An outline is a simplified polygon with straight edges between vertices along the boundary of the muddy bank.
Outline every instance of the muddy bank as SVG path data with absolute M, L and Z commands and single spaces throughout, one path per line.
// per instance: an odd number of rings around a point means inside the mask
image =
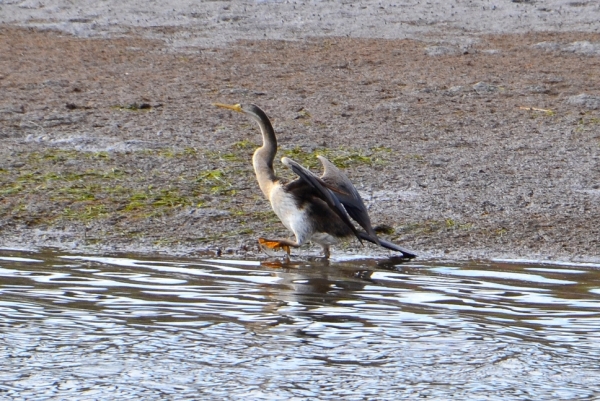
M 395 40 L 329 37 L 298 41 L 256 40 L 237 41 L 224 46 L 177 50 L 164 40 L 148 39 L 148 29 L 129 28 L 126 36 L 115 38 L 81 38 L 62 33 L 2 25 L 0 33 L 0 246 L 58 246 L 78 249 L 257 255 L 257 236 L 287 236 L 255 184 L 249 160 L 259 138 L 257 128 L 243 117 L 213 108 L 211 102 L 254 102 L 267 110 L 279 135 L 281 153 L 317 169 L 315 154 L 325 154 L 345 170 L 366 199 L 374 223 L 389 226 L 387 237 L 430 257 L 474 258 L 511 257 L 599 260 L 600 140 L 600 34 L 578 32 L 480 36 L 467 46 L 441 41 Z M 337 248 L 338 252 L 387 254 L 351 243 Z

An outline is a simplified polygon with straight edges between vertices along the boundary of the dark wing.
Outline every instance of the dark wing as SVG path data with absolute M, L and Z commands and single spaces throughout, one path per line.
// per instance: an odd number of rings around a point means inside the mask
M 281 160 L 284 165 L 292 170 L 294 173 L 298 175 L 300 179 L 307 183 L 316 190 L 320 198 L 324 200 L 332 211 L 336 213 L 342 220 L 352 231 L 360 241 L 361 239 L 358 232 L 350 220 L 346 211 L 346 210 L 338 198 L 339 194 L 334 194 L 321 179 L 310 171 L 294 161 L 284 156 Z
M 335 165 L 322 156 L 317 156 L 324 168 L 324 172 L 321 178 L 328 188 L 334 191 L 337 198 L 343 205 L 348 213 L 360 226 L 364 228 L 368 235 L 372 238 L 371 241 L 379 245 L 379 240 L 373 228 L 366 208 L 362 199 L 354 186 L 344 173 L 339 170 Z

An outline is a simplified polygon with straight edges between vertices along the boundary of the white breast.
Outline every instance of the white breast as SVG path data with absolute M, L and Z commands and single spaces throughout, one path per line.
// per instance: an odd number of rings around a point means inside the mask
M 269 199 L 273 210 L 282 222 L 286 228 L 293 232 L 296 237 L 296 241 L 300 245 L 309 240 L 315 230 L 310 223 L 306 211 L 298 208 L 296 203 L 291 194 L 283 190 L 283 189 L 278 182 L 271 191 Z

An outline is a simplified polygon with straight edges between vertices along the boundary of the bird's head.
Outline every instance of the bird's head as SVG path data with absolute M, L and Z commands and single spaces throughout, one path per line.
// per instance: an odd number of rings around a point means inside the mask
M 257 106 L 253 104 L 244 104 L 246 105 L 238 104 L 233 105 L 218 103 L 213 103 L 214 106 L 227 109 L 246 114 L 254 118 L 260 122 L 270 121 L 269 120 L 264 111 Z

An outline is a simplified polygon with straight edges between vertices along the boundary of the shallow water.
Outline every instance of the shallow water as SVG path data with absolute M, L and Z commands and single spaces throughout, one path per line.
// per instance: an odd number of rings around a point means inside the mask
M 54 400 L 133 399 L 156 400 L 213 399 L 284 400 L 305 399 L 338 400 L 456 399 L 487 400 L 597 399 L 600 395 L 600 265 L 542 265 L 525 262 L 435 263 L 360 260 L 332 261 L 330 265 L 302 263 L 287 267 L 264 266 L 252 261 L 84 256 L 58 253 L 0 250 L 0 399 Z

